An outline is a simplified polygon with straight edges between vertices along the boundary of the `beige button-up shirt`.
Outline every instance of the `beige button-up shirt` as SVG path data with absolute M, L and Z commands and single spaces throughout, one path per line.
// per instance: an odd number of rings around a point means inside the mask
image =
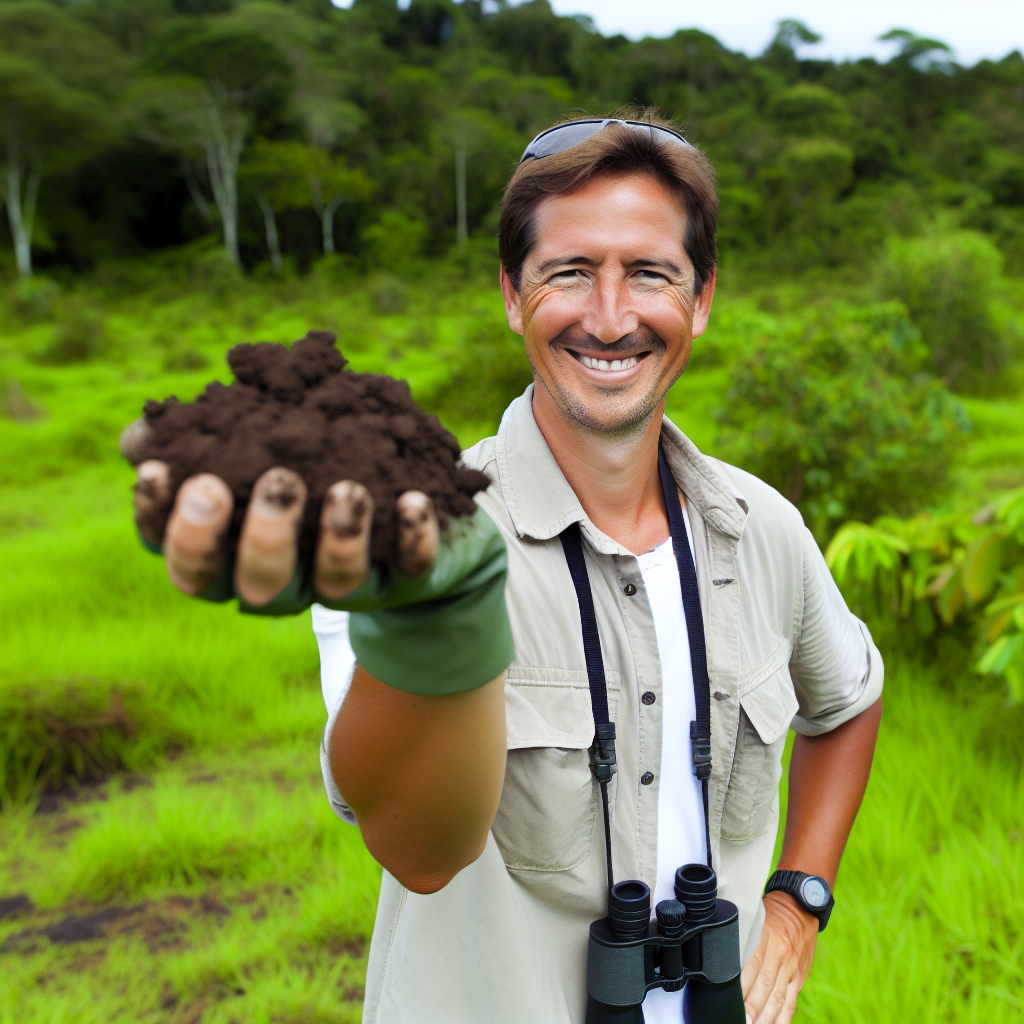
M 663 691 L 654 621 L 636 556 L 594 527 L 562 474 L 532 415 L 532 386 L 506 413 L 498 433 L 463 454 L 466 464 L 486 471 L 495 483 L 478 499 L 505 535 L 509 558 L 507 604 L 517 654 L 506 676 L 507 768 L 500 806 L 483 855 L 435 895 L 415 895 L 385 871 L 369 960 L 363 1021 L 370 1024 L 583 1024 L 586 1004 L 586 958 L 589 923 L 606 913 L 606 881 L 599 790 L 590 773 L 588 754 L 594 731 L 577 600 L 558 536 L 570 523 L 580 522 L 608 681 L 610 714 L 617 727 L 618 771 L 609 787 L 615 878 L 641 878 L 654 888 L 657 872 L 658 791 L 662 742 L 662 700 L 642 704 L 641 693 Z M 770 867 L 779 818 L 778 787 L 787 729 L 814 736 L 834 728 L 877 701 L 884 681 L 881 659 L 864 625 L 848 611 L 798 511 L 773 489 L 747 473 L 705 456 L 666 418 L 661 437 L 668 464 L 686 500 L 695 551 L 711 689 L 712 773 L 710 781 L 710 836 L 720 895 L 738 904 L 744 960 L 757 944 L 763 915 L 761 895 Z M 639 781 L 647 770 L 655 775 L 649 786 Z

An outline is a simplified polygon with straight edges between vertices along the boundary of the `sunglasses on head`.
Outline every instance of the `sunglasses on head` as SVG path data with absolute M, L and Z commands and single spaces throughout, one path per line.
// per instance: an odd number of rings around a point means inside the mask
M 546 130 L 537 135 L 526 148 L 521 158 L 520 163 L 530 158 L 539 159 L 563 152 L 583 142 L 610 124 L 619 124 L 631 130 L 648 132 L 653 137 L 665 142 L 686 147 L 690 145 L 682 135 L 668 128 L 647 122 L 623 120 L 615 118 L 581 119 L 562 123 Z

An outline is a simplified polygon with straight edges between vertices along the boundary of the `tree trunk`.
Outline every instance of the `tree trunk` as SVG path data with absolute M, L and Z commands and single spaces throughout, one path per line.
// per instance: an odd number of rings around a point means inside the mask
M 455 149 L 457 239 L 457 245 L 462 245 L 468 240 L 467 209 L 466 178 L 466 149 L 465 140 L 460 137 L 456 142 Z
M 10 229 L 14 245 L 18 274 L 24 278 L 32 277 L 31 243 L 40 179 L 39 169 L 28 166 L 21 156 L 18 132 L 12 116 L 8 129 L 8 156 L 4 192 Z
M 262 192 L 257 191 L 256 197 L 264 218 L 265 230 L 267 245 L 274 273 L 280 277 L 283 267 L 275 216 L 273 208 Z
M 333 226 L 336 211 L 343 201 L 344 196 L 336 196 L 323 208 L 321 216 L 322 226 L 323 247 L 325 255 L 335 253 L 335 246 Z
M 236 265 L 241 265 L 238 247 L 238 204 L 237 171 L 246 130 L 245 120 L 241 117 L 227 118 L 224 106 L 211 96 L 207 112 L 208 123 L 210 130 L 204 143 L 209 177 L 215 201 L 221 218 L 225 251 Z

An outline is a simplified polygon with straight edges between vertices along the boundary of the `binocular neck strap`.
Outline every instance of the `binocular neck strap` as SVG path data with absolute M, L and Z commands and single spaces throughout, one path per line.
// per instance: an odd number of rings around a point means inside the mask
M 581 617 L 582 634 L 595 729 L 595 738 L 590 750 L 590 767 L 601 789 L 605 838 L 607 882 L 609 891 L 614 883 L 612 859 L 608 784 L 616 769 L 615 740 L 615 726 L 609 719 L 606 678 L 596 617 L 584 553 L 579 523 L 573 523 L 561 533 L 560 539 L 576 593 Z
M 668 514 L 674 554 L 678 569 L 689 644 L 696 717 L 690 726 L 693 768 L 694 773 L 701 783 L 705 830 L 707 865 L 712 868 L 709 816 L 709 780 L 711 773 L 710 685 L 707 663 L 705 635 L 696 572 L 677 486 L 667 464 L 663 451 L 659 448 L 659 475 Z

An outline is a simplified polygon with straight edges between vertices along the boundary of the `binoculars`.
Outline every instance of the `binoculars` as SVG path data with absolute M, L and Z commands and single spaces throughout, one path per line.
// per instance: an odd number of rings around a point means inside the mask
M 737 908 L 733 903 L 718 899 L 716 872 L 704 864 L 689 864 L 677 869 L 674 886 L 676 899 L 660 901 L 651 920 L 651 889 L 641 880 L 618 881 L 609 892 L 609 915 L 590 924 L 587 976 L 588 1000 L 586 1024 L 644 1024 L 642 1004 L 647 991 L 659 987 L 672 991 L 683 989 L 683 1019 L 689 1024 L 746 1024 L 740 977 L 741 970 Z

